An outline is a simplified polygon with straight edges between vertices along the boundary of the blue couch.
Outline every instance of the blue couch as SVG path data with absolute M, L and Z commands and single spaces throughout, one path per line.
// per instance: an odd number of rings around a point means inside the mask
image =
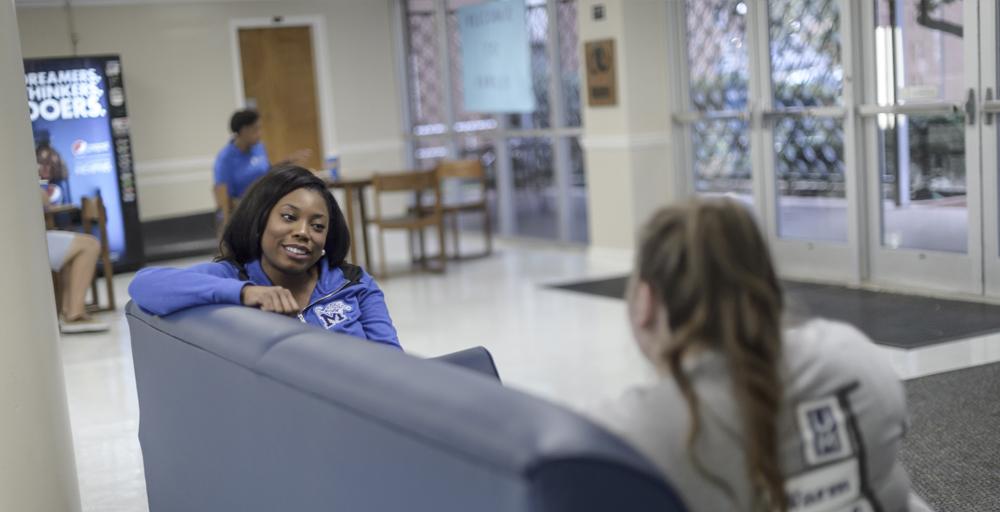
M 499 385 L 487 352 L 473 351 L 453 357 L 450 363 L 416 358 L 382 346 L 323 331 L 290 319 L 238 306 L 204 306 L 161 317 L 149 316 L 130 303 L 127 307 L 140 409 L 140 433 L 150 512 L 190 511 L 394 511 L 566 511 L 682 511 L 680 501 L 653 466 L 614 436 L 566 409 Z

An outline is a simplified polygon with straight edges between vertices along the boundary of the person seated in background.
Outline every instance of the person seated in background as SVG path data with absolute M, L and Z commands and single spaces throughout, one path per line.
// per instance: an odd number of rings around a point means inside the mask
M 38 165 L 39 179 L 43 188 L 44 205 L 53 205 L 68 204 L 70 200 L 67 190 L 67 181 L 68 173 L 66 164 L 56 149 L 46 140 L 36 146 L 36 161 Z
M 109 329 L 108 324 L 93 320 L 86 311 L 86 292 L 93 279 L 101 249 L 100 242 L 93 236 L 80 233 L 49 230 L 46 234 L 50 269 L 58 274 L 57 278 L 60 282 L 60 331 L 66 333 L 104 332 Z
M 221 218 L 220 226 L 224 225 L 235 205 L 253 182 L 265 174 L 271 166 L 267 153 L 261 138 L 261 128 L 260 117 L 257 111 L 250 109 L 236 111 L 231 117 L 229 125 L 233 138 L 219 151 L 214 164 L 214 195 Z M 300 164 L 310 156 L 311 151 L 304 149 L 298 151 L 285 160 L 275 165 Z
M 594 419 L 623 437 L 651 459 L 676 488 L 691 511 L 881 510 L 886 511 L 927 510 L 926 505 L 911 492 L 908 476 L 896 457 L 907 426 L 904 390 L 885 354 L 855 327 L 839 322 L 816 318 L 783 325 L 783 296 L 766 244 L 749 210 L 729 199 L 702 199 L 664 208 L 652 216 L 641 231 L 636 264 L 627 290 L 627 315 L 638 347 L 662 377 L 655 385 L 630 391 L 618 400 L 592 411 Z
M 289 166 L 273 170 L 252 185 L 236 208 L 222 236 L 219 255 L 214 262 L 196 265 L 187 269 L 149 268 L 139 271 L 129 286 L 129 293 L 138 306 L 151 314 L 165 315 L 181 309 L 204 304 L 239 304 L 296 317 L 302 322 L 399 348 L 399 342 L 381 291 L 373 278 L 359 267 L 344 262 L 350 243 L 350 234 L 341 210 L 322 180 L 303 167 Z

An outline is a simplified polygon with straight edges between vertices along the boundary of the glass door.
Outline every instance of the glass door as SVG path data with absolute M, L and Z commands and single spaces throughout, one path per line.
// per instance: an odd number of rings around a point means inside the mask
M 980 119 L 977 115 L 980 68 L 978 22 L 980 3 L 976 0 L 931 1 L 923 0 L 878 0 L 863 3 L 864 55 L 867 70 L 865 84 L 866 103 L 858 109 L 864 120 L 868 174 L 868 249 L 871 283 L 891 286 L 978 294 L 983 292 L 983 254 L 980 155 Z
M 1000 25 L 1000 9 L 995 1 L 980 1 L 978 17 L 980 26 L 980 46 L 979 50 L 981 105 L 980 114 L 982 174 L 982 196 L 984 290 L 986 294 L 995 297 L 1000 297 L 1000 209 L 997 204 L 1000 199 L 1000 184 L 997 179 L 1000 172 L 1000 157 L 997 150 L 1000 145 L 1000 79 L 1000 60 L 998 29 Z
M 749 39 L 750 15 L 747 2 L 739 0 L 686 0 L 682 2 L 669 3 L 671 32 L 683 34 L 684 55 L 670 68 L 682 70 L 685 76 L 680 82 L 678 102 L 682 107 L 673 119 L 683 130 L 685 143 L 681 145 L 682 187 L 695 193 L 706 195 L 728 195 L 752 205 L 756 202 L 751 160 L 751 107 L 748 100 L 752 88 Z
M 670 68 L 683 71 L 674 100 L 679 107 L 674 119 L 685 139 L 678 147 L 684 189 L 697 194 L 724 194 L 741 199 L 756 210 L 770 241 L 780 272 L 786 277 L 869 284 L 896 289 L 1000 296 L 1000 37 L 1000 8 L 995 0 L 687 0 L 669 4 L 678 51 Z
M 760 37 L 766 44 L 758 46 L 759 60 L 767 74 L 761 73 L 761 154 L 769 236 L 779 268 L 784 276 L 857 283 L 860 277 L 856 207 L 858 194 L 854 193 L 856 174 L 853 114 L 850 109 L 855 95 L 850 71 L 853 65 L 850 32 L 850 2 L 839 0 L 771 0 L 750 4 L 765 7 L 757 15 Z
M 684 34 L 684 62 L 675 68 L 684 70 L 677 101 L 682 107 L 673 120 L 682 128 L 686 143 L 679 145 L 687 190 L 701 195 L 726 195 L 740 199 L 754 208 L 771 242 L 780 271 L 785 277 L 859 282 L 860 276 L 855 168 L 855 132 L 852 105 L 856 93 L 848 71 L 852 65 L 850 40 L 842 20 L 852 3 L 847 0 L 690 0 L 670 5 L 672 18 L 684 20 L 684 26 L 672 27 Z

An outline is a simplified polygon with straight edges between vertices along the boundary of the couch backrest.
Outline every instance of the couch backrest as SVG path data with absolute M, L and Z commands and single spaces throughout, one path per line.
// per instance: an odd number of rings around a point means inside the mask
M 161 317 L 149 316 L 132 304 L 127 307 L 139 400 L 141 443 L 151 512 L 212 510 L 217 511 L 575 511 L 617 510 L 666 512 L 682 509 L 676 496 L 647 461 L 614 436 L 572 412 L 542 400 L 501 386 L 496 380 L 440 362 L 415 358 L 387 347 L 316 329 L 291 319 L 238 306 L 204 306 Z

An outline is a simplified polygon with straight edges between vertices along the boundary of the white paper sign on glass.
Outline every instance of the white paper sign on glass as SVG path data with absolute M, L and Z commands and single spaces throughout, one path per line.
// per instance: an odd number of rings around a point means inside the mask
M 458 8 L 459 35 L 462 43 L 462 75 L 464 90 L 464 109 L 469 112 L 531 112 L 535 110 L 535 98 L 532 87 L 531 58 L 524 0 L 497 0 L 481 4 Z

